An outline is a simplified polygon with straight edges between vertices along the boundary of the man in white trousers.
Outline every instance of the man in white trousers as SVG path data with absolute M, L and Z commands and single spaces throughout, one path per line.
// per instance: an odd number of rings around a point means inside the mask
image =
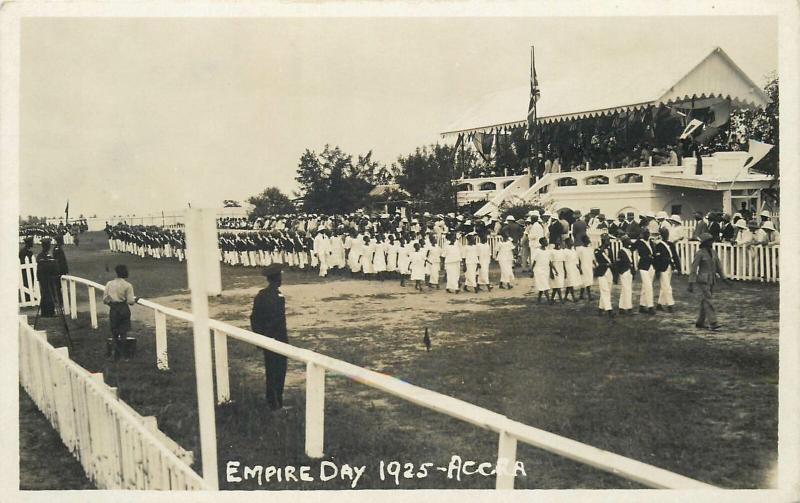
M 653 281 L 654 277 L 653 258 L 653 250 L 650 241 L 650 232 L 646 229 L 642 229 L 641 234 L 641 238 L 636 242 L 635 247 L 638 257 L 637 267 L 640 278 L 640 284 L 641 290 L 639 302 L 639 313 L 655 314 L 653 292 Z
M 619 314 L 632 314 L 632 284 L 633 264 L 630 238 L 626 236 L 621 239 L 622 245 L 616 258 L 615 267 L 619 278 L 620 286 L 620 295 L 618 304 Z
M 669 229 L 663 227 L 660 232 L 655 238 L 653 247 L 654 251 L 653 265 L 659 280 L 659 295 L 656 308 L 659 310 L 666 310 L 672 314 L 675 302 L 673 296 L 671 282 L 671 277 L 674 271 L 680 271 L 680 261 L 675 244 L 668 240 L 669 234 Z
M 598 309 L 598 315 L 607 315 L 613 318 L 613 313 L 611 299 L 611 290 L 613 279 L 612 268 L 611 249 L 610 240 L 606 234 L 601 237 L 601 243 L 598 248 L 594 250 L 594 261 L 596 265 L 593 272 L 597 279 L 600 295 Z

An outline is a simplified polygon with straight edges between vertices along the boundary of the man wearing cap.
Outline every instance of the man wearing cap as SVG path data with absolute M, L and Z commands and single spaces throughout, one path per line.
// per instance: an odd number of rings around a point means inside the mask
M 530 261 L 531 254 L 529 241 L 528 237 L 530 228 L 532 224 L 531 215 L 532 212 L 529 212 L 528 216 L 525 220 L 525 224 L 523 232 L 520 239 L 520 262 L 523 272 L 527 271 Z
M 648 230 L 644 229 L 639 240 L 635 242 L 634 247 L 638 255 L 638 261 L 637 265 L 640 279 L 640 287 L 639 312 L 645 312 L 649 314 L 655 314 L 653 292 L 654 271 L 653 262 L 653 249 L 650 243 L 650 235 Z
M 587 214 L 585 219 L 581 218 L 582 214 L 578 209 L 574 213 L 575 220 L 572 225 L 572 238 L 574 243 L 579 247 L 583 242 L 583 237 L 587 235 L 588 226 L 587 221 L 591 216 L 590 214 Z
M 608 227 L 608 234 L 616 238 L 625 232 L 626 223 L 625 220 L 625 215 L 619 212 L 617 221 L 609 220 Z
M 680 259 L 676 248 L 673 242 L 669 241 L 669 229 L 663 227 L 659 233 L 654 236 L 653 249 L 653 265 L 655 270 L 655 274 L 659 279 L 659 283 L 660 289 L 656 308 L 659 310 L 666 310 L 671 313 L 673 312 L 674 301 L 671 283 L 671 277 L 674 271 L 680 271 Z
M 641 232 L 641 225 L 635 220 L 634 216 L 634 212 L 627 212 L 626 219 L 626 224 L 625 232 L 632 241 L 640 238 Z
M 262 273 L 267 278 L 268 286 L 256 295 L 250 319 L 252 330 L 257 333 L 282 342 L 288 342 L 286 324 L 285 299 L 279 290 L 282 280 L 281 276 L 282 266 L 278 264 L 272 264 L 263 269 Z M 283 391 L 287 366 L 287 358 L 280 354 L 263 349 L 266 374 L 266 401 L 271 410 L 281 409 L 283 405 Z
M 700 290 L 701 295 L 699 315 L 695 324 L 696 328 L 706 328 L 705 322 L 709 322 L 708 328 L 716 331 L 719 327 L 715 309 L 712 303 L 713 288 L 716 283 L 717 276 L 723 280 L 727 281 L 719 259 L 712 247 L 714 240 L 712 235 L 707 232 L 699 236 L 700 247 L 695 255 L 690 267 L 689 282 L 689 291 L 693 293 L 695 283 Z
M 633 264 L 631 246 L 631 240 L 626 234 L 621 237 L 621 246 L 614 263 L 614 267 L 618 277 L 621 286 L 619 300 L 618 304 L 619 314 L 632 313 L 632 278 L 634 269 Z
M 593 276 L 597 277 L 599 292 L 600 292 L 598 310 L 599 315 L 607 314 L 609 317 L 613 317 L 613 313 L 611 299 L 611 291 L 613 279 L 610 239 L 608 235 L 601 236 L 601 242 L 597 249 L 594 250 L 594 262 L 597 264 L 593 271 Z
M 527 229 L 526 229 L 528 244 L 530 248 L 530 256 L 532 260 L 533 253 L 538 247 L 539 242 L 541 238 L 546 237 L 545 232 L 545 228 L 539 220 L 540 215 L 538 210 L 532 210 L 530 218 L 531 222 Z M 532 268 L 530 273 L 533 274 Z
M 703 213 L 699 211 L 695 211 L 694 215 L 695 219 L 695 227 L 693 231 L 691 241 L 699 241 L 701 235 L 708 232 L 708 222 L 703 218 Z
M 720 240 L 724 242 L 732 242 L 736 235 L 737 231 L 732 222 L 731 221 L 731 217 L 726 213 L 722 214 L 722 219 L 720 235 Z
M 559 219 L 555 218 L 553 214 L 549 212 L 545 214 L 550 217 L 548 224 L 548 241 L 551 248 L 555 247 L 555 243 L 560 243 L 563 232 L 563 228 L 561 223 Z

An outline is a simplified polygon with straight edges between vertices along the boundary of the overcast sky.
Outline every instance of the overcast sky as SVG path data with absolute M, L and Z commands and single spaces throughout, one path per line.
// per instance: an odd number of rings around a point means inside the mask
M 390 163 L 417 146 L 441 141 L 439 134 L 485 94 L 525 84 L 529 71 L 529 46 L 536 45 L 537 73 L 579 78 L 583 69 L 600 66 L 624 78 L 625 70 L 640 61 L 695 48 L 720 46 L 761 86 L 765 75 L 777 68 L 777 27 L 773 18 L 502 18 L 212 19 L 28 18 L 22 24 L 20 214 L 60 216 L 69 197 L 71 216 L 168 212 L 192 206 L 220 206 L 223 199 L 241 199 L 274 185 L 288 193 L 296 188 L 293 175 L 304 148 L 320 151 L 327 142 L 355 155 L 372 150 L 379 161 Z M 528 103 L 520 103 L 522 118 Z M 542 83 L 543 100 L 548 88 Z

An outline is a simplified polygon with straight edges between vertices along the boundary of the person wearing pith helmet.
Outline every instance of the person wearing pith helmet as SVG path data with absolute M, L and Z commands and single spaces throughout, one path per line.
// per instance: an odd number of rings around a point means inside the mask
M 713 290 L 717 282 L 717 277 L 724 281 L 728 282 L 719 259 L 713 248 L 714 238 L 710 233 L 704 233 L 699 236 L 700 246 L 698 251 L 695 255 L 690 268 L 688 292 L 694 292 L 695 284 L 700 291 L 700 305 L 698 317 L 695 326 L 699 328 L 706 328 L 706 321 L 710 330 L 716 330 L 721 327 L 718 323 L 716 311 L 712 301 Z

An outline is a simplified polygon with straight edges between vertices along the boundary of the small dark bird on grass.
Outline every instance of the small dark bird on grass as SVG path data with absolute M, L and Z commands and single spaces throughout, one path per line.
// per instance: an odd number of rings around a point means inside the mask
M 425 327 L 425 331 L 423 339 L 423 342 L 426 348 L 426 351 L 430 351 L 431 347 L 431 340 L 429 336 L 428 327 Z

